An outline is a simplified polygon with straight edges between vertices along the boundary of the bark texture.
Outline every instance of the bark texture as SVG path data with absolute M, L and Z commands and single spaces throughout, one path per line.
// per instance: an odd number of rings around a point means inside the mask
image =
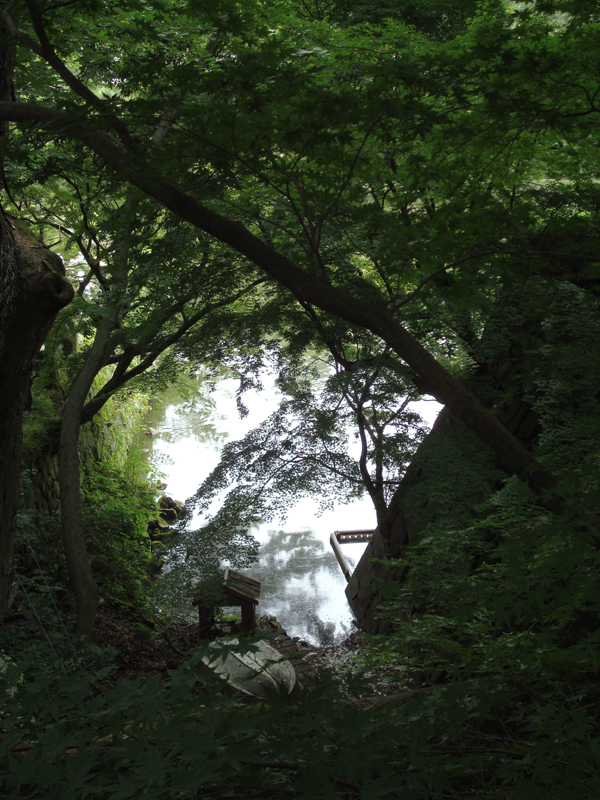
M 19 491 L 22 442 L 22 424 L 23 408 L 30 381 L 33 362 L 60 309 L 70 302 L 74 294 L 74 290 L 64 276 L 64 266 L 60 258 L 49 250 L 31 234 L 22 222 L 0 213 L 0 618 L 4 616 L 11 579 L 11 571 Z

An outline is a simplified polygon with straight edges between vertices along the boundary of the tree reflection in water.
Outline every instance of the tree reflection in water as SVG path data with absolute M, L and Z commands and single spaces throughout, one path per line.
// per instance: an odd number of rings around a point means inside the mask
M 248 574 L 262 582 L 260 613 L 273 614 L 288 632 L 319 645 L 330 645 L 346 637 L 351 631 L 351 613 L 344 594 L 345 581 L 333 553 L 317 536 L 312 529 L 291 532 L 270 530 L 266 541 L 261 544 L 258 563 L 247 569 Z
M 260 613 L 275 615 L 288 633 L 322 645 L 343 639 L 352 629 L 352 615 L 344 594 L 346 583 L 328 543 L 329 533 L 335 529 L 372 526 L 373 508 L 367 499 L 335 507 L 321 515 L 316 502 L 305 498 L 288 511 L 289 525 L 312 525 L 318 532 L 302 527 L 293 533 L 268 529 L 268 524 L 249 531 L 250 538 L 240 534 L 231 538 L 227 530 L 202 528 L 206 521 L 200 514 L 180 522 L 177 538 L 165 543 L 165 574 L 155 585 L 155 599 L 160 607 L 196 619 L 196 612 L 191 605 L 195 585 L 212 570 L 228 564 L 262 581 Z M 215 387 L 201 376 L 190 381 L 190 391 L 185 398 L 173 387 L 154 400 L 152 411 L 145 419 L 146 427 L 158 430 L 157 436 L 143 438 L 144 447 L 151 448 L 150 460 L 163 474 L 168 486 L 166 492 L 179 500 L 189 497 L 197 490 L 198 485 L 218 463 L 223 443 L 243 436 L 274 410 L 280 400 L 274 387 L 275 375 L 265 374 L 262 379 L 266 392 L 247 392 L 245 399 L 250 409 L 249 417 L 240 420 L 235 401 L 236 381 L 227 378 L 217 379 Z M 257 562 L 249 566 L 254 554 L 253 534 L 261 544 Z M 284 524 L 282 519 L 271 524 Z

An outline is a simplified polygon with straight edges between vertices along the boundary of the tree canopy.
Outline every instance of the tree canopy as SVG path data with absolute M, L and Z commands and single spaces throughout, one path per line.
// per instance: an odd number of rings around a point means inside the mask
M 217 797 L 256 776 L 257 747 L 273 759 L 257 785 L 270 796 L 282 785 L 295 795 L 328 796 L 501 797 L 586 797 L 597 795 L 598 467 L 600 368 L 597 345 L 599 233 L 598 147 L 600 20 L 594 4 L 577 0 L 420 0 L 397 2 L 186 0 L 82 0 L 41 5 L 35 0 L 17 0 L 1 10 L 0 106 L 3 208 L 0 230 L 0 375 L 7 386 L 6 366 L 21 377 L 3 399 L 11 429 L 18 430 L 35 352 L 71 292 L 50 256 L 26 263 L 25 225 L 59 243 L 78 289 L 53 332 L 80 333 L 80 349 L 60 363 L 68 375 L 59 440 L 62 529 L 84 634 L 92 627 L 97 598 L 81 523 L 78 440 L 80 430 L 114 394 L 142 378 L 154 383 L 193 363 L 234 363 L 248 386 L 268 357 L 277 367 L 286 396 L 278 412 L 243 441 L 231 444 L 196 499 L 203 504 L 238 480 L 212 525 L 251 523 L 299 491 L 314 492 L 328 474 L 334 491 L 365 486 L 377 509 L 378 540 L 366 559 L 393 574 L 376 613 L 389 627 L 371 661 L 395 661 L 419 673 L 430 686 L 372 728 L 387 747 L 370 749 L 365 769 L 351 767 L 351 781 L 332 775 L 315 754 L 296 757 L 276 745 L 262 709 L 239 760 L 219 777 L 194 775 L 183 738 L 172 752 L 156 746 L 164 767 L 157 796 L 191 796 L 208 786 Z M 19 434 L 0 442 L 0 477 L 8 475 L 0 560 L 0 602 L 7 597 L 18 480 Z M 428 393 L 446 407 L 439 425 L 426 437 L 405 402 Z M 161 741 L 162 697 L 187 726 L 176 683 L 158 691 L 148 738 Z M 319 399 L 306 383 L 306 353 L 318 351 L 331 372 Z M 362 444 L 358 463 L 344 452 L 341 430 L 347 418 L 355 424 Z M 72 701 L 98 737 L 100 709 L 87 707 L 87 688 Z M 20 732 L 37 723 L 15 700 L 10 712 Z M 295 778 L 313 757 L 319 765 L 319 787 Z M 128 725 L 112 715 L 108 731 L 118 738 Z M 311 713 L 311 700 L 292 724 L 302 726 Z M 34 791 L 55 791 L 43 773 Z M 338 739 L 323 745 L 343 760 Z M 184 764 L 189 786 L 172 777 Z M 11 769 L 11 791 L 19 792 L 18 770 Z M 212 727 L 202 743 L 213 758 Z M 347 724 L 331 710 L 333 728 Z M 122 772 L 129 755 L 113 760 Z M 45 302 L 32 304 L 31 286 Z M 13 345 L 24 330 L 27 347 Z
M 42 12 L 32 1 L 19 28 L 8 11 L 3 14 L 27 67 L 32 70 L 35 95 L 4 108 L 4 118 L 42 122 L 47 134 L 78 139 L 127 179 L 192 224 L 234 248 L 291 291 L 300 301 L 362 325 L 381 337 L 409 364 L 422 388 L 447 404 L 499 453 L 507 468 L 527 475 L 538 495 L 552 480 L 416 340 L 426 341 L 432 350 L 440 337 L 435 314 L 427 327 L 413 320 L 413 291 L 419 299 L 442 279 L 450 284 L 444 295 L 466 303 L 486 276 L 513 282 L 524 270 L 586 276 L 593 264 L 593 215 L 583 214 L 589 230 L 582 247 L 573 252 L 571 231 L 581 225 L 581 210 L 594 200 L 593 161 L 585 159 L 596 112 L 590 78 L 597 29 L 588 12 L 544 4 L 521 8 L 502 2 L 488 3 L 470 13 L 450 15 L 453 23 L 444 37 L 413 20 L 385 16 L 374 25 L 348 19 L 337 25 L 326 13 L 309 14 L 285 3 L 251 8 L 225 3 L 208 11 L 194 4 L 94 5 L 93 59 L 85 57 L 79 35 L 86 18 L 79 3 Z M 176 119 L 160 153 L 140 147 L 140 139 L 167 114 Z M 574 195 L 566 208 L 559 199 L 566 181 Z

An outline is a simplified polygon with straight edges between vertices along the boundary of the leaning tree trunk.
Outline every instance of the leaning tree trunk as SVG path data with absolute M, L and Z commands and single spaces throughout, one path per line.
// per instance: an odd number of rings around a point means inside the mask
M 63 410 L 58 455 L 62 538 L 70 581 L 75 595 L 76 607 L 76 620 L 75 633 L 84 636 L 92 635 L 99 598 L 98 587 L 93 575 L 87 551 L 81 516 L 79 446 L 81 412 L 94 379 L 103 365 L 107 343 L 114 326 L 114 315 L 104 317 L 98 328 L 93 344 L 82 368 L 71 387 Z
M 64 266 L 61 259 L 36 239 L 20 221 L 0 213 L 0 622 L 5 614 L 10 584 L 20 480 L 23 406 L 29 387 L 33 362 L 60 309 L 70 302 L 74 294 L 73 288 L 64 276 Z
M 455 378 L 434 357 L 396 318 L 383 301 L 373 301 L 352 295 L 305 271 L 259 238 L 237 221 L 225 217 L 205 206 L 153 170 L 146 162 L 131 155 L 119 141 L 102 131 L 81 127 L 72 133 L 95 152 L 108 165 L 114 168 L 123 178 L 181 218 L 245 256 L 269 276 L 290 290 L 297 300 L 304 304 L 308 303 L 328 313 L 369 330 L 383 340 L 411 368 L 416 383 L 423 393 L 430 394 L 475 432 L 479 438 L 493 450 L 507 472 L 516 475 L 528 485 L 537 497 L 537 502 L 552 513 L 561 514 L 565 512 L 565 498 L 558 490 L 556 477 L 547 469 Z M 62 119 L 63 112 L 23 103 L 4 103 L 0 101 L 0 119 L 22 122 L 33 120 L 49 121 Z
M 91 568 L 82 522 L 81 489 L 79 462 L 79 442 L 83 407 L 94 380 L 105 364 L 108 345 L 114 328 L 118 325 L 123 312 L 123 306 L 119 299 L 111 299 L 110 294 L 118 298 L 126 287 L 129 267 L 128 263 L 131 234 L 134 226 L 134 217 L 139 200 L 130 192 L 122 206 L 123 224 L 118 232 L 111 275 L 114 282 L 106 305 L 105 315 L 98 326 L 93 343 L 88 353 L 84 364 L 69 390 L 62 414 L 59 447 L 59 476 L 62 535 L 69 576 L 76 600 L 76 620 L 75 633 L 84 636 L 92 636 L 99 599 L 98 587 Z

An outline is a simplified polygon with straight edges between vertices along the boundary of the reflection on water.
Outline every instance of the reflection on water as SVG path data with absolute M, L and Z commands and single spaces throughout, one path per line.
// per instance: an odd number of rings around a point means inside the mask
M 177 535 L 168 548 L 163 569 L 163 576 L 155 585 L 155 597 L 159 606 L 177 609 L 178 613 L 190 616 L 192 612 L 190 604 L 198 583 L 213 575 L 226 564 L 235 569 L 247 572 L 248 567 L 258 559 L 258 543 L 252 535 L 241 529 L 236 532 L 225 532 L 187 529 Z
M 259 562 L 248 569 L 248 574 L 261 581 L 261 605 L 280 620 L 290 635 L 298 636 L 309 641 L 325 645 L 345 637 L 351 632 L 351 614 L 343 593 L 345 582 L 332 550 L 319 539 L 315 531 L 310 529 L 296 532 L 268 530 L 266 541 L 261 545 Z
M 243 570 L 263 583 L 258 613 L 275 615 L 288 633 L 318 644 L 343 639 L 352 629 L 352 614 L 344 594 L 346 583 L 329 544 L 330 532 L 337 530 L 367 529 L 375 527 L 375 516 L 370 500 L 366 497 L 347 504 L 338 503 L 321 514 L 317 500 L 304 498 L 288 511 L 286 518 L 253 529 L 251 533 L 260 544 L 258 562 Z M 247 392 L 243 397 L 250 414 L 240 420 L 235 398 L 237 381 L 226 377 L 215 382 L 197 378 L 184 398 L 172 389 L 155 402 L 145 424 L 159 431 L 150 441 L 152 463 L 165 475 L 167 493 L 180 500 L 190 497 L 218 463 L 222 446 L 228 440 L 241 438 L 276 409 L 280 399 L 274 385 L 275 375 L 262 374 L 261 380 L 264 390 Z M 215 554 L 226 564 L 225 552 L 219 552 L 218 531 L 213 538 L 192 532 L 208 521 L 197 515 L 169 547 L 165 567 L 166 576 L 157 583 L 157 600 L 161 606 L 168 605 L 183 613 L 192 614 L 193 585 L 201 580 L 203 569 Z M 364 544 L 343 544 L 343 550 L 351 567 L 355 566 L 365 548 Z M 438 410 L 425 402 L 418 410 L 432 422 Z M 240 533 L 240 550 L 248 548 Z
M 298 636 L 314 643 L 327 643 L 344 638 L 352 629 L 352 614 L 344 594 L 346 583 L 329 544 L 329 535 L 335 529 L 373 527 L 374 514 L 369 500 L 355 500 L 349 505 L 338 504 L 320 516 L 317 502 L 305 498 L 288 511 L 285 524 L 281 521 L 262 526 L 250 531 L 260 544 L 258 562 L 243 570 L 262 583 L 259 613 L 274 615 L 291 636 Z M 157 435 L 148 440 L 151 451 L 151 461 L 164 475 L 167 493 L 183 501 L 195 492 L 202 481 L 218 463 L 221 446 L 229 439 L 239 438 L 266 418 L 278 406 L 279 398 L 274 386 L 274 376 L 263 376 L 264 390 L 248 392 L 243 398 L 250 415 L 240 420 L 235 400 L 236 381 L 226 378 L 209 385 L 197 379 L 198 394 L 184 400 L 172 389 L 156 401 L 144 424 L 157 430 Z M 168 605 L 182 613 L 194 614 L 190 604 L 194 584 L 202 579 L 203 565 L 210 561 L 217 543 L 200 534 L 192 535 L 191 530 L 199 528 L 205 520 L 196 517 L 188 523 L 190 530 L 180 533 L 169 546 L 166 553 L 165 576 L 157 582 L 157 602 L 163 607 Z M 345 545 L 344 550 L 352 567 L 364 549 L 364 545 Z

